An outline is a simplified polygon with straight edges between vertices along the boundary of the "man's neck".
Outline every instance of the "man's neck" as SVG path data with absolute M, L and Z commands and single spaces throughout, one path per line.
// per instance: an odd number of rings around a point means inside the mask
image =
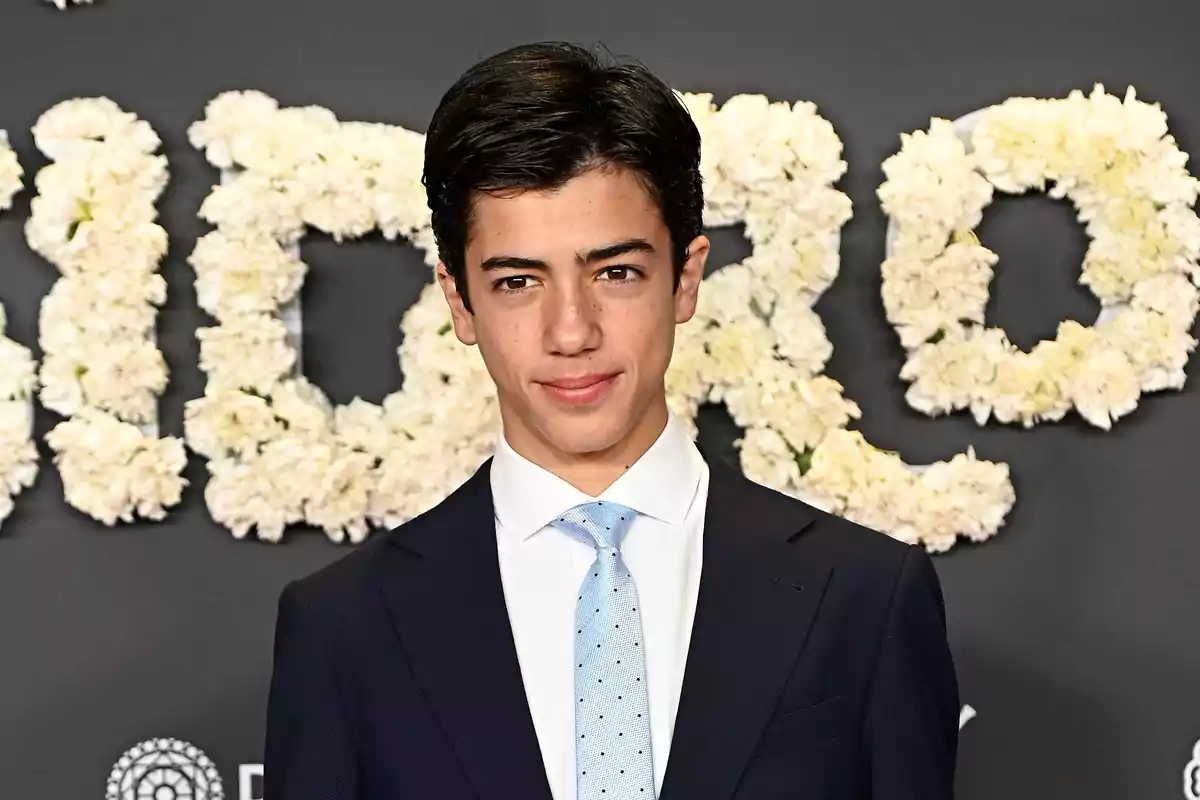
M 600 495 L 638 461 L 657 440 L 664 430 L 668 420 L 667 406 L 664 402 L 655 405 L 623 439 L 605 450 L 581 454 L 562 452 L 543 443 L 541 447 L 531 443 L 514 444 L 513 439 L 508 439 L 509 446 L 523 457 L 552 473 L 564 481 L 592 497 Z

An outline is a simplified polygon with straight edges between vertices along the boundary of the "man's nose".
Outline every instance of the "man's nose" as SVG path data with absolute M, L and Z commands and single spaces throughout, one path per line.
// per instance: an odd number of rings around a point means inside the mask
M 594 297 L 582 287 L 568 286 L 549 293 L 546 324 L 546 332 L 548 347 L 552 352 L 563 355 L 577 355 L 598 346 L 600 335 L 599 323 L 600 309 Z

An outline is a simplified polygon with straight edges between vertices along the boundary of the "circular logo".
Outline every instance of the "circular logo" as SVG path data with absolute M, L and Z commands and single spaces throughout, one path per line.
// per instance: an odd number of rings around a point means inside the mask
M 189 743 L 175 739 L 161 738 L 145 741 L 127 750 L 113 767 L 107 783 L 106 800 L 224 800 L 224 793 L 220 777 L 214 764 L 200 749 Z

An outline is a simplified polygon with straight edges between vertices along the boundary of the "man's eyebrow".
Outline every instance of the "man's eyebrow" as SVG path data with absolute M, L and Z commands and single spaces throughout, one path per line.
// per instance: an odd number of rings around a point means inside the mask
M 576 255 L 576 262 L 581 265 L 607 260 L 631 253 L 654 253 L 654 248 L 646 239 L 634 238 L 595 248 Z
M 544 260 L 508 255 L 497 255 L 484 260 L 481 265 L 481 269 L 485 272 L 489 271 L 509 268 L 514 269 L 530 269 L 545 270 L 548 266 Z
M 654 248 L 647 240 L 639 238 L 632 238 L 590 249 L 576 254 L 576 263 L 581 266 L 607 260 L 631 253 L 654 253 Z M 501 269 L 523 269 L 546 270 L 549 264 L 540 259 L 502 254 L 490 257 L 482 262 L 481 267 L 484 272 Z

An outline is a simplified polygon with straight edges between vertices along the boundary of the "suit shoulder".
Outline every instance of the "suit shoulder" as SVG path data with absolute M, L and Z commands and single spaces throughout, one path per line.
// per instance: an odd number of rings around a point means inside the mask
M 838 562 L 893 571 L 899 569 L 907 558 L 911 557 L 915 551 L 923 552 L 920 548 L 848 519 L 813 507 L 816 519 L 806 534 L 813 544 L 829 552 Z
M 431 524 L 429 518 L 436 509 L 431 510 L 390 529 L 377 531 L 360 545 L 325 565 L 290 581 L 284 589 L 284 593 L 291 595 L 303 606 L 345 606 L 355 603 L 365 590 L 373 586 L 386 561 L 397 554 L 396 540 Z
M 743 478 L 749 486 L 755 505 L 774 515 L 785 514 L 805 521 L 804 531 L 797 539 L 797 543 L 836 565 L 862 567 L 893 573 L 916 551 L 924 552 L 920 548 L 825 510 L 799 499 L 753 481 Z
M 800 559 L 828 565 L 842 576 L 841 587 L 877 613 L 885 613 L 899 593 L 910 591 L 915 586 L 932 587 L 941 605 L 940 586 L 932 560 L 923 547 L 906 542 L 767 487 L 759 487 L 772 496 L 766 502 L 790 506 L 789 512 L 806 520 L 805 528 L 791 541 Z
M 304 575 L 293 579 L 285 586 L 283 593 L 290 596 L 301 605 L 316 606 L 343 601 L 357 592 L 361 586 L 368 582 L 383 549 L 386 545 L 386 533 L 380 533 L 329 563 Z
M 283 591 L 304 604 L 321 606 L 356 607 L 368 590 L 376 586 L 392 559 L 430 546 L 440 547 L 457 538 L 452 533 L 477 524 L 482 520 L 492 521 L 491 502 L 487 480 L 490 458 L 476 472 L 439 502 L 411 519 L 387 530 L 374 533 L 363 545 L 305 576 L 293 579 Z

